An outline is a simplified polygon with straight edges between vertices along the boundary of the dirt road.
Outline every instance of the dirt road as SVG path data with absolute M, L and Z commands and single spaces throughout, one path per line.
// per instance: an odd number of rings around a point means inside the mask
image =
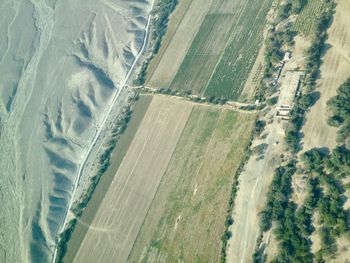
M 259 235 L 259 213 L 265 204 L 266 198 L 266 194 L 273 177 L 273 172 L 277 165 L 279 156 L 283 151 L 282 141 L 284 136 L 281 129 L 281 124 L 276 120 L 272 123 L 267 125 L 264 131 L 269 133 L 266 138 L 262 140 L 258 139 L 254 140 L 254 145 L 258 145 L 262 143 L 268 144 L 264 158 L 260 160 L 253 156 L 249 160 L 240 176 L 239 183 L 239 189 L 236 196 L 235 205 L 233 212 L 233 218 L 234 222 L 230 230 L 232 231 L 232 238 L 229 240 L 227 250 L 227 262 L 232 263 L 241 263 L 250 262 L 255 248 L 257 239 Z M 271 110 L 270 115 L 274 116 L 274 110 Z

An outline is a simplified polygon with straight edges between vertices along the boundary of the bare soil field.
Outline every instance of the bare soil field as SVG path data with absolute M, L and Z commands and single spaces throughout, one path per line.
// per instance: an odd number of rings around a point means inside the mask
M 226 229 L 224 224 L 230 191 L 234 174 L 242 159 L 244 150 L 249 140 L 256 114 L 246 113 L 239 113 L 233 110 L 221 109 L 211 107 L 195 106 L 176 148 L 144 222 L 129 258 L 128 262 L 219 262 L 220 258 L 221 242 L 220 238 Z
M 329 37 L 327 41 L 328 47 L 320 70 L 321 72 L 321 76 L 317 86 L 317 91 L 320 92 L 320 98 L 306 116 L 307 120 L 302 130 L 304 134 L 303 145 L 303 150 L 308 150 L 315 147 L 324 147 L 333 148 L 336 143 L 336 128 L 331 127 L 327 123 L 328 116 L 326 102 L 332 97 L 336 95 L 337 88 L 349 77 L 350 67 L 350 34 L 349 21 L 348 17 L 350 12 L 350 2 L 346 0 L 338 0 L 333 22 L 328 32 Z
M 98 209 L 96 214 L 75 257 L 73 262 L 117 262 L 125 262 L 155 194 L 162 177 L 167 167 L 183 129 L 192 110 L 192 104 L 179 100 L 170 100 L 165 97 L 154 97 L 128 150 L 101 204 Z M 81 220 L 81 224 L 86 223 Z

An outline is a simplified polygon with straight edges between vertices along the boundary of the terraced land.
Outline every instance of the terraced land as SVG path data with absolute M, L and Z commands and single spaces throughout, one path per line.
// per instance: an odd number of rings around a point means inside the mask
M 146 84 L 152 87 L 169 87 L 174 90 L 192 91 L 193 93 L 207 96 L 224 97 L 230 99 L 238 99 L 261 47 L 266 16 L 272 4 L 272 0 L 255 1 L 251 0 L 225 1 L 227 0 L 213 1 L 203 6 L 210 6 L 210 8 L 202 7 L 200 9 L 190 8 L 198 2 L 194 0 L 180 23 L 176 20 L 179 24 L 176 34 L 165 36 L 166 43 L 168 38 L 172 38 L 171 42 L 166 51 L 162 52 L 154 61 L 159 61 L 158 67 L 149 72 L 148 80 Z M 184 31 L 183 25 L 191 23 L 192 32 Z
M 317 20 L 320 15 L 324 9 L 325 8 L 325 4 L 323 0 L 309 0 L 298 17 L 294 25 L 294 29 L 303 35 L 308 36 L 313 32 L 315 31 Z
M 162 96 L 154 96 L 152 101 L 100 205 L 91 209 L 96 213 L 93 219 L 84 223 L 84 215 L 79 225 L 85 225 L 87 230 L 81 244 L 77 243 L 74 250 L 78 252 L 65 262 L 117 262 L 127 262 L 177 262 L 181 260 L 185 262 L 218 262 L 220 258 L 221 244 L 221 237 L 225 229 L 224 225 L 230 190 L 235 172 L 240 163 L 249 140 L 255 119 L 255 113 L 242 113 L 218 107 L 197 104 L 179 99 Z

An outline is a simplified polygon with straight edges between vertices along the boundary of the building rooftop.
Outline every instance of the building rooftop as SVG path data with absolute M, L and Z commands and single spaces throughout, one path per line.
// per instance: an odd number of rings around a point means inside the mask
M 283 77 L 281 79 L 281 83 L 279 99 L 278 98 L 277 107 L 280 108 L 284 108 L 291 109 L 293 106 L 293 104 L 299 84 L 300 79 L 303 74 L 303 72 L 299 71 L 287 71 Z

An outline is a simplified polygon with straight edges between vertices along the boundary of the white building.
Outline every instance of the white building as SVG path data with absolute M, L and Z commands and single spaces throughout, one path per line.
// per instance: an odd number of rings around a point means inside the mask
M 277 111 L 276 115 L 277 117 L 281 117 L 283 119 L 289 119 L 289 116 L 292 109 L 294 105 L 294 100 L 298 90 L 303 72 L 299 71 L 286 71 L 284 76 L 282 76 L 281 81 L 280 91 L 279 98 L 277 104 Z

